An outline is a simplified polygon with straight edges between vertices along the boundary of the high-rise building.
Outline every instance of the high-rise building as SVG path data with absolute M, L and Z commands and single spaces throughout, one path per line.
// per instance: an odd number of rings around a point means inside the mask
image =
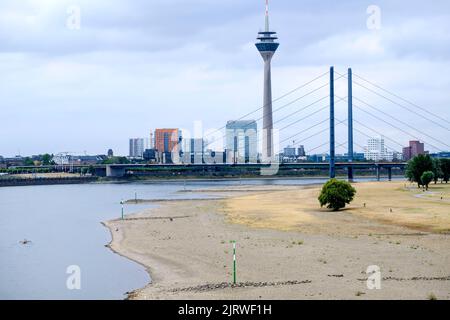
M 367 145 L 364 149 L 364 156 L 366 160 L 377 161 L 385 160 L 388 161 L 392 161 L 393 159 L 393 153 L 388 151 L 385 145 L 384 139 L 382 137 L 378 138 L 371 138 L 367 140 Z
M 183 145 L 182 149 L 183 153 L 182 161 L 186 163 L 192 163 L 199 164 L 203 163 L 204 152 L 204 148 L 205 144 L 203 139 L 201 138 L 191 138 L 187 139 L 183 139 L 182 145 Z
M 142 138 L 132 138 L 130 139 L 129 140 L 129 156 L 132 158 L 141 158 L 143 157 L 144 147 L 144 139 Z
M 297 149 L 297 156 L 300 157 L 305 157 L 306 155 L 306 153 L 303 145 L 300 145 Z
M 256 163 L 258 158 L 257 143 L 257 123 L 253 120 L 241 120 L 239 121 L 228 121 L 226 125 L 226 150 L 233 163 Z
M 264 31 L 259 32 L 257 38 L 258 42 L 255 44 L 264 61 L 264 84 L 263 107 L 263 131 L 262 133 L 263 137 L 262 154 L 263 160 L 273 158 L 273 130 L 272 107 L 271 73 L 271 60 L 279 45 L 277 41 L 276 32 L 270 31 L 269 24 L 268 0 L 266 0 L 265 21 L 265 27 Z
M 181 141 L 181 135 L 179 129 L 169 129 L 166 128 L 162 129 L 155 129 L 155 148 L 160 152 L 165 153 L 169 153 L 174 152 L 179 150 L 179 144 Z
M 407 161 L 416 156 L 420 154 L 425 154 L 424 145 L 424 143 L 419 142 L 421 141 L 414 140 L 413 141 L 409 141 L 409 146 L 404 148 L 403 149 L 403 160 Z
M 149 138 L 149 142 L 148 149 L 153 149 L 155 148 L 155 144 L 154 131 L 152 130 L 150 130 Z
M 284 148 L 283 153 L 283 154 L 285 157 L 294 158 L 296 157 L 296 151 L 295 147 L 292 147 L 288 146 Z

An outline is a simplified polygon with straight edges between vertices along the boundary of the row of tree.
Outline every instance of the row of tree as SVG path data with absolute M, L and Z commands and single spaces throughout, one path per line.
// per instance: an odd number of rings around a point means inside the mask
M 408 161 L 406 169 L 406 177 L 412 182 L 416 182 L 419 188 L 422 186 L 428 189 L 428 186 L 433 180 L 436 184 L 440 179 L 442 184 L 443 182 L 448 183 L 450 175 L 450 159 L 444 159 L 433 158 L 428 155 L 419 155 Z
M 40 155 L 35 159 L 33 159 L 29 157 L 25 157 L 24 160 L 24 165 L 28 166 L 41 165 L 53 165 L 56 163 L 52 160 L 53 158 L 53 154 L 51 155 L 47 153 L 46 154 Z

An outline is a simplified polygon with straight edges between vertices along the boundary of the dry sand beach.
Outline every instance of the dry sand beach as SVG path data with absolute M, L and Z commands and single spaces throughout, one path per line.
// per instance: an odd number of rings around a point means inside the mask
M 112 234 L 111 249 L 146 266 L 153 282 L 129 294 L 129 299 L 431 299 L 450 299 L 450 185 L 431 185 L 429 192 L 423 192 L 414 185 L 403 182 L 368 182 L 354 184 L 357 190 L 355 201 L 343 211 L 335 212 L 320 208 L 317 199 L 321 186 L 243 186 L 203 191 L 223 199 L 160 202 L 158 207 L 129 216 L 124 220 L 114 220 L 106 222 Z M 368 290 L 366 283 L 367 277 L 366 270 L 369 265 L 378 265 L 381 271 L 381 289 Z M 237 241 L 237 286 L 232 287 L 232 247 L 230 240 Z

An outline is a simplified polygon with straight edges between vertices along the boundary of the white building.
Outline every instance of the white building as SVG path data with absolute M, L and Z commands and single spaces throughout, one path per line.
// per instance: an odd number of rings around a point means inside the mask
M 182 158 L 182 162 L 187 163 L 203 164 L 204 158 L 203 160 L 204 155 L 204 147 L 206 144 L 203 138 L 190 138 L 188 139 L 183 139 L 182 142 L 182 150 L 183 154 Z
M 253 120 L 242 120 L 240 121 L 228 121 L 226 127 L 226 143 L 227 157 L 231 157 L 231 162 L 238 163 L 256 163 L 258 158 L 257 141 L 257 123 Z
M 386 147 L 385 146 L 384 140 L 381 136 L 380 138 L 372 138 L 368 139 L 366 148 L 365 146 L 364 149 L 364 156 L 366 160 L 375 161 L 392 161 L 393 159 L 393 153 L 388 151 Z
M 129 139 L 129 157 L 134 158 L 141 158 L 143 157 L 144 149 L 144 143 L 145 139 L 143 138 L 133 138 Z

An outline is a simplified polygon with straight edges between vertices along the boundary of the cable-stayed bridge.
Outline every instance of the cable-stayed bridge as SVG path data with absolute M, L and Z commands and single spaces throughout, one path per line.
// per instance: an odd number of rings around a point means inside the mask
M 353 158 L 355 146 L 364 149 L 362 139 L 380 136 L 387 140 L 385 147 L 391 152 L 402 154 L 402 148 L 410 140 L 420 140 L 435 152 L 450 150 L 450 144 L 440 137 L 449 132 L 450 121 L 428 110 L 358 74 L 353 73 L 350 68 L 345 73 L 336 72 L 332 66 L 330 70 L 300 85 L 270 102 L 274 105 L 272 113 L 274 128 L 280 136 L 278 144 L 283 145 L 292 141 L 291 148 L 315 139 L 321 142 L 311 148 L 307 148 L 306 153 L 323 150 L 328 154 L 329 162 L 309 163 L 305 162 L 280 164 L 281 169 L 304 170 L 327 167 L 331 178 L 336 176 L 336 168 L 345 168 L 349 179 L 353 179 L 354 169 L 374 168 L 379 179 L 381 169 L 385 169 L 390 180 L 393 168 L 404 169 L 406 162 L 377 162 L 373 161 L 355 162 Z M 199 170 L 204 172 L 219 171 L 231 166 L 238 168 L 262 168 L 269 165 L 265 163 L 254 163 L 234 164 L 221 164 L 159 165 L 162 168 L 172 168 L 175 172 L 187 166 L 192 170 Z M 145 165 L 111 165 L 108 169 L 108 175 L 113 176 L 136 172 L 138 167 L 145 168 Z M 252 119 L 259 123 L 263 120 L 263 105 L 238 117 L 235 121 Z M 336 152 L 343 149 L 347 156 L 347 162 L 336 162 Z M 222 135 L 222 141 L 227 135 L 223 133 L 226 125 L 202 137 Z M 346 91 L 338 85 L 346 81 Z M 443 134 L 431 134 L 430 130 L 439 131 Z M 368 100 L 371 96 L 377 99 L 376 103 Z M 204 146 L 214 143 L 218 139 L 213 139 Z M 395 116 L 400 111 L 404 118 Z M 154 168 L 158 165 L 148 165 Z

